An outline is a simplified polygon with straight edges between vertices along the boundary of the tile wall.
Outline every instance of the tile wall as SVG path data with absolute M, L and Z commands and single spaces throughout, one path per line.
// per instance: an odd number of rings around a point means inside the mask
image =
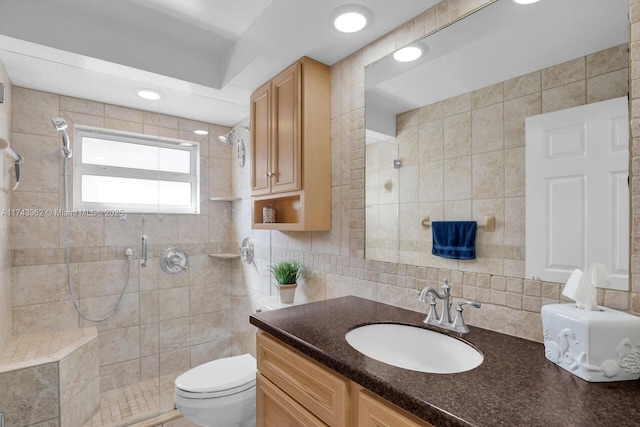
M 557 65 L 427 106 L 397 115 L 397 138 L 393 143 L 385 141 L 366 145 L 366 233 L 367 258 L 372 259 L 510 277 L 525 277 L 525 118 L 531 116 L 628 95 L 628 45 L 625 44 Z M 481 225 L 485 214 L 495 215 L 497 226 L 493 233 L 479 229 L 476 243 L 477 259 L 466 261 L 445 259 L 431 254 L 431 228 L 421 226 L 421 220 L 428 216 L 431 220 L 475 220 Z M 501 291 L 487 289 L 476 296 L 481 302 L 505 305 L 507 296 Z M 395 170 L 391 159 L 400 158 L 403 166 Z
M 96 317 L 108 312 L 116 301 L 127 276 L 125 248 L 131 247 L 135 252 L 127 290 L 117 313 L 111 319 L 96 323 L 99 334 L 100 390 L 105 391 L 170 373 L 181 373 L 196 365 L 229 354 L 231 339 L 227 314 L 230 309 L 230 262 L 209 257 L 209 253 L 222 252 L 230 244 L 230 203 L 208 202 L 209 197 L 229 194 L 231 148 L 217 142 L 217 136 L 228 132 L 230 128 L 163 115 L 159 113 L 131 109 L 22 88 L 14 86 L 11 129 L 12 146 L 25 157 L 23 183 L 11 196 L 12 207 L 23 209 L 57 209 L 63 205 L 63 165 L 60 153 L 60 137 L 50 123 L 51 116 L 63 116 L 68 122 L 72 139 L 74 124 L 79 124 L 199 142 L 201 151 L 201 213 L 197 215 L 128 214 L 126 218 L 74 217 L 70 219 L 71 273 L 81 309 L 90 316 Z M 12 334 L 17 335 L 82 327 L 95 324 L 79 317 L 70 301 L 64 252 L 64 218 L 51 215 L 31 217 L 20 215 L 11 219 L 11 262 L 13 269 L 11 296 Z M 179 247 L 189 254 L 189 271 L 170 276 L 159 268 L 159 254 L 168 247 Z M 140 268 L 138 260 L 141 234 L 149 237 L 150 258 L 148 268 Z M 210 136 L 197 136 L 191 131 L 203 128 L 209 130 Z
M 416 301 L 416 291 L 426 285 L 435 285 L 445 277 L 450 278 L 455 297 L 476 298 L 487 301 L 480 310 L 468 310 L 470 323 L 509 334 L 540 341 L 542 337 L 539 311 L 541 304 L 560 300 L 560 285 L 524 279 L 515 253 L 503 263 L 503 271 L 486 268 L 477 271 L 460 269 L 456 266 L 423 265 L 365 260 L 365 190 L 364 67 L 403 46 L 459 19 L 468 13 L 494 1 L 490 0 L 445 0 L 360 50 L 332 66 L 331 124 L 332 176 L 332 227 L 330 232 L 285 232 L 248 230 L 249 204 L 244 200 L 238 203 L 235 226 L 240 237 L 251 234 L 257 246 L 257 259 L 251 267 L 234 265 L 234 318 L 243 322 L 262 295 L 273 293 L 266 266 L 282 258 L 298 258 L 308 267 L 308 277 L 299 300 L 318 300 L 352 294 L 419 311 L 426 311 L 425 307 Z M 607 306 L 640 315 L 640 206 L 640 182 L 635 178 L 632 185 L 633 202 L 632 257 L 632 289 L 628 292 L 613 291 L 599 292 L 599 301 Z M 631 0 L 631 61 L 632 97 L 640 99 L 640 87 L 635 80 L 640 81 L 640 19 L 639 0 Z M 640 169 L 640 100 L 632 103 L 632 130 L 634 138 L 633 175 Z M 241 328 L 235 328 L 238 346 L 247 349 L 253 348 L 253 329 L 240 322 Z M 520 247 L 520 233 L 504 235 L 505 241 L 514 240 L 507 246 Z M 573 82 L 562 86 L 573 95 L 578 85 Z M 623 68 L 618 68 L 616 78 L 622 79 Z M 509 147 L 516 156 L 519 146 Z M 578 96 L 587 97 L 586 90 Z M 505 163 L 502 167 L 513 167 Z
M 0 215 L 0 354 L 4 350 L 12 334 L 11 329 L 11 252 L 9 228 L 10 224 L 9 217 Z M 0 62 L 0 81 L 4 86 L 3 103 L 0 104 L 0 138 L 10 141 L 11 125 L 11 111 L 12 85 L 4 66 Z M 0 154 L 0 212 L 10 208 L 10 187 L 12 183 L 9 175 L 12 159 L 6 155 Z

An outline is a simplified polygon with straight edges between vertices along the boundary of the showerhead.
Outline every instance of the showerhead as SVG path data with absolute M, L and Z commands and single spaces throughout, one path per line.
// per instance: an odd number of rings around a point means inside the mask
M 223 143 L 227 145 L 232 145 L 233 143 L 231 139 L 231 135 L 233 131 L 230 132 L 224 135 L 220 135 L 219 138 L 219 140 Z
M 236 134 L 237 150 L 237 154 L 239 162 L 240 167 L 244 167 L 245 155 L 245 151 L 244 142 L 238 134 L 238 130 L 243 130 L 249 132 L 250 128 L 246 126 L 237 126 L 230 131 L 226 134 L 219 136 L 219 140 L 223 143 L 227 145 L 233 145 L 232 135 L 235 133 Z
M 66 130 L 68 126 L 66 120 L 61 117 L 52 117 L 51 119 L 52 123 L 57 131 L 61 132 L 62 138 L 63 146 L 61 150 L 61 153 L 64 158 L 69 159 L 72 157 L 72 151 L 70 148 L 69 138 Z

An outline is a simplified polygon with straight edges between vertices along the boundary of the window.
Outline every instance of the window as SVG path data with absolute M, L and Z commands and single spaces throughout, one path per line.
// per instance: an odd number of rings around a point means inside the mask
M 196 143 L 102 129 L 76 126 L 75 130 L 74 175 L 74 209 L 120 209 L 126 212 L 153 213 L 199 213 L 199 145 Z

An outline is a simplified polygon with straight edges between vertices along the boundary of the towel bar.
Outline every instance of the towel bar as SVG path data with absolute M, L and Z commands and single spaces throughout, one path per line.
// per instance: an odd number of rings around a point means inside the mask
M 484 215 L 484 223 L 478 225 L 478 228 L 483 228 L 487 232 L 495 232 L 495 215 Z M 426 228 L 428 228 L 432 225 L 429 217 L 425 217 L 421 222 L 421 225 Z

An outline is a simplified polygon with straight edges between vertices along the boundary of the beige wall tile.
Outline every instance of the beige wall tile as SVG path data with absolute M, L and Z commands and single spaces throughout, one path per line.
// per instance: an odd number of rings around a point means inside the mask
M 132 327 L 104 331 L 99 334 L 100 358 L 100 366 L 112 365 L 130 360 L 138 359 L 140 356 L 140 328 L 136 326 Z
M 542 112 L 545 113 L 556 111 L 586 104 L 586 84 L 584 80 L 542 91 Z
M 183 318 L 189 315 L 189 287 L 182 287 L 180 288 L 163 289 L 159 291 L 159 320 Z
M 587 103 L 597 102 L 610 99 L 613 97 L 618 97 L 627 96 L 629 89 L 628 69 L 625 68 L 620 70 L 590 78 L 587 81 Z
M 503 83 L 499 83 L 494 85 L 483 88 L 475 91 L 471 93 L 472 101 L 472 109 L 476 109 L 491 105 L 493 104 L 502 103 L 504 99 L 504 87 Z
M 629 55 L 628 50 L 629 46 L 625 43 L 587 56 L 586 61 L 586 77 L 588 78 L 614 71 L 628 68 L 629 64 Z
M 61 407 L 60 424 L 64 426 L 84 425 L 90 420 L 92 416 L 100 407 L 100 383 L 99 378 L 96 378 L 84 388 L 81 393 L 76 394 L 72 399 Z
M 525 144 L 525 118 L 530 116 L 537 115 L 542 113 L 542 98 L 540 92 L 513 99 L 505 102 L 504 107 L 504 130 L 505 148 L 523 147 Z
M 473 110 L 472 115 L 472 150 L 474 154 L 504 149 L 504 108 L 502 103 L 501 103 Z
M 35 424 L 59 416 L 58 368 L 56 362 L 34 367 L 0 374 L 0 400 L 5 417 L 6 426 L 23 426 Z M 16 389 L 22 392 L 16 393 Z
M 565 85 L 586 79 L 586 58 L 581 57 L 576 59 L 569 61 L 547 68 L 543 69 L 541 74 L 542 80 L 542 90 L 545 90 Z
M 73 112 L 89 115 L 103 117 L 105 114 L 105 107 L 103 103 L 72 97 L 64 96 L 60 96 L 60 111 Z
M 99 348 L 97 338 L 89 343 L 79 348 L 63 359 L 59 363 L 59 375 L 60 401 L 62 405 L 66 404 L 79 393 L 86 394 L 95 389 L 92 388 L 86 389 L 92 383 L 98 380 L 94 395 L 87 400 L 96 402 L 99 397 L 99 358 Z M 95 406 L 90 414 L 95 413 Z
M 473 159 L 473 199 L 497 198 L 504 197 L 504 156 L 502 151 L 496 151 L 480 154 L 474 154 Z
M 541 90 L 541 71 L 536 71 L 504 82 L 504 99 L 505 101 L 531 94 L 539 93 Z
M 11 121 L 11 131 L 14 132 L 53 137 L 57 137 L 57 132 L 51 122 L 51 117 L 59 115 L 59 96 L 54 94 L 17 87 L 13 87 L 11 110 L 12 108 Z
M 140 363 L 138 359 L 136 359 L 110 365 L 101 365 L 100 370 L 100 388 L 101 392 L 123 387 L 124 386 L 140 382 Z
M 444 160 L 444 201 L 471 199 L 472 193 L 472 156 L 463 156 Z
M 467 112 L 447 117 L 444 121 L 444 158 L 458 157 L 472 154 L 471 137 L 471 112 Z
M 444 136 L 443 121 L 432 121 L 419 126 L 419 138 L 418 147 L 419 157 L 416 159 L 421 163 L 443 159 L 444 147 Z M 401 145 L 406 143 L 405 139 L 399 137 L 399 141 Z M 411 132 L 409 129 L 401 128 L 403 132 Z M 412 163 L 412 161 L 408 161 L 407 163 Z

